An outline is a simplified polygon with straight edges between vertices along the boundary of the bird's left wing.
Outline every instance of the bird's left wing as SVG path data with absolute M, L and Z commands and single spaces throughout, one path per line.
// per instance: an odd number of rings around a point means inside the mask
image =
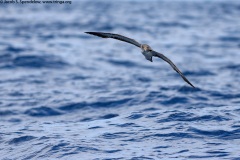
M 176 66 L 172 61 L 162 54 L 155 51 L 152 51 L 153 56 L 158 57 L 170 64 L 173 69 L 179 74 L 180 74 L 180 75 L 183 79 L 183 80 L 193 87 L 194 88 L 195 88 L 190 82 L 183 74 Z
M 117 34 L 110 33 L 96 32 L 86 32 L 84 33 L 90 34 L 104 38 L 111 38 L 126 42 L 134 45 L 140 48 L 141 48 L 141 44 L 136 41 L 133 39 Z

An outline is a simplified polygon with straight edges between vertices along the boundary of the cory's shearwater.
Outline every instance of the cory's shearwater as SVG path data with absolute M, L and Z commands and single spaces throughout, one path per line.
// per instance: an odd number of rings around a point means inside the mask
M 185 82 L 186 82 L 194 88 L 195 88 L 190 82 L 176 66 L 172 61 L 162 54 L 155 51 L 148 45 L 146 44 L 141 44 L 134 40 L 124 36 L 117 34 L 110 33 L 96 32 L 85 32 L 85 33 L 97 36 L 104 38 L 111 38 L 126 42 L 134 45 L 142 49 L 142 53 L 145 57 L 148 60 L 152 62 L 152 57 L 158 57 L 170 64 L 173 69 L 182 77 Z

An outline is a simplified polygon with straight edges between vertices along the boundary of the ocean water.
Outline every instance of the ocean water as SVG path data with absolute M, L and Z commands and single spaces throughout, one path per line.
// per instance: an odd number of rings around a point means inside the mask
M 45 5 L 27 4 L 0 4 L 0 126 L 0 160 L 58 159 L 105 160 L 186 159 L 207 159 L 216 160 L 223 159 L 240 160 L 240 1 L 227 1 L 74 1 L 70 4 L 49 4 Z M 161 52 L 172 60 L 196 88 L 192 88 L 182 80 L 180 76 L 166 63 L 160 59 L 154 58 L 152 63 L 145 59 L 139 48 L 123 42 L 111 39 L 105 39 L 85 34 L 88 31 L 108 32 L 121 34 L 133 38 L 141 43 L 147 43 L 155 50 Z

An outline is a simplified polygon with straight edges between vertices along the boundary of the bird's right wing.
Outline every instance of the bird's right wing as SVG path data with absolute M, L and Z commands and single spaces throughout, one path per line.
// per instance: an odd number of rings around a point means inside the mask
M 90 34 L 104 38 L 111 38 L 126 42 L 134 45 L 140 48 L 141 48 L 141 44 L 136 41 L 133 39 L 131 39 L 127 37 L 117 34 L 110 33 L 96 32 L 86 32 L 84 33 Z
M 173 69 L 182 77 L 185 82 L 186 82 L 194 88 L 195 88 L 190 82 L 176 66 L 172 61 L 162 54 L 155 51 L 152 51 L 153 56 L 158 57 L 170 64 Z

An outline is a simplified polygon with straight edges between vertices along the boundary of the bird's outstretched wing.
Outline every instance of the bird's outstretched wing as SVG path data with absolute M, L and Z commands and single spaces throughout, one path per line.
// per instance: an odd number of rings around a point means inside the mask
M 140 48 L 141 48 L 141 44 L 136 41 L 133 39 L 131 39 L 127 37 L 117 34 L 108 33 L 98 32 L 86 32 L 84 33 L 90 34 L 104 38 L 111 38 L 126 42 L 134 45 Z
M 171 65 L 172 68 L 179 74 L 180 74 L 180 75 L 183 79 L 183 80 L 193 87 L 194 88 L 195 88 L 188 80 L 183 74 L 176 66 L 172 61 L 162 54 L 155 51 L 152 51 L 153 56 L 158 57 L 162 59 Z

